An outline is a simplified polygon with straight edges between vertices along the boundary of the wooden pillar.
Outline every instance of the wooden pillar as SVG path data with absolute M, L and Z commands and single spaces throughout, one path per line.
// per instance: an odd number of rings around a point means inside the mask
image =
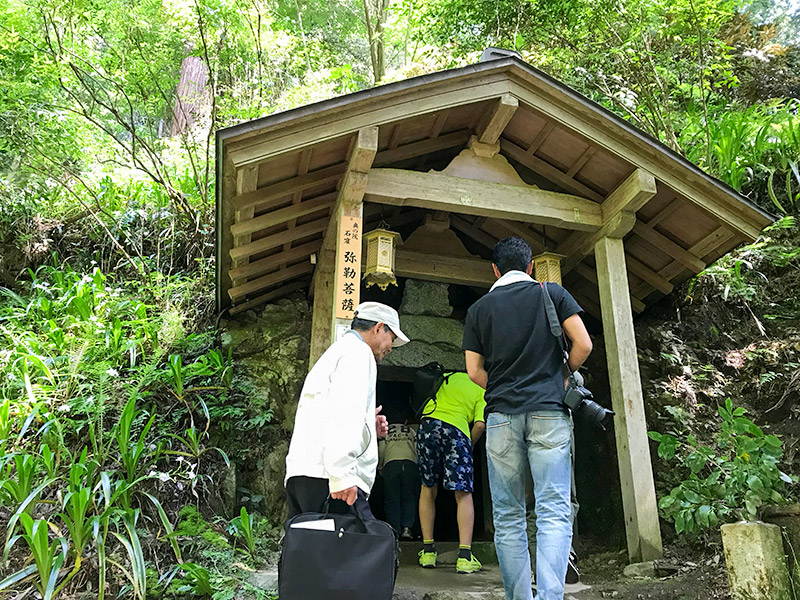
M 623 240 L 618 238 L 603 237 L 595 243 L 597 274 L 613 408 L 616 439 L 629 558 L 632 563 L 652 560 L 662 557 L 662 545 L 642 393 L 630 301 Z
M 309 371 L 332 342 L 333 336 L 334 271 L 335 267 L 335 254 L 333 250 L 323 248 L 318 255 L 313 286 L 314 292 L 312 326 L 309 361 Z
M 337 197 L 324 238 L 314 277 L 314 298 L 309 370 L 335 339 L 337 326 L 348 327 L 353 318 L 352 314 L 359 301 L 361 277 L 361 253 L 363 201 L 369 171 L 377 151 L 378 127 L 369 127 L 360 130 L 354 137 L 349 156 L 347 169 L 340 181 Z M 348 311 L 342 302 L 346 298 L 352 301 Z M 353 283 L 350 294 L 345 291 L 345 283 Z M 357 228 L 352 226 L 357 221 Z

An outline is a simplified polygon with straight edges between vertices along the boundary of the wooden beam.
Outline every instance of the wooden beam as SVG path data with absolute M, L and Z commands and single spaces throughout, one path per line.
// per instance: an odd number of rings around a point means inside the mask
M 262 204 L 289 196 L 297 192 L 313 187 L 317 187 L 327 183 L 338 181 L 347 169 L 347 163 L 340 163 L 264 187 L 254 191 L 238 195 L 232 201 L 234 208 L 239 211 L 251 207 L 256 208 Z
M 497 142 L 505 128 L 513 116 L 519 105 L 518 99 L 509 94 L 503 94 L 494 104 L 481 123 L 476 129 L 477 138 L 480 143 L 489 144 L 493 144 Z
M 309 148 L 302 151 L 299 158 L 297 174 L 298 176 L 307 174 L 310 164 L 313 148 Z M 292 204 L 298 204 L 302 201 L 303 192 L 301 191 L 295 193 L 292 197 Z M 295 218 L 289 222 L 288 227 L 291 228 L 295 227 L 297 223 L 297 219 Z M 285 251 L 290 249 L 291 244 L 287 243 L 282 247 Z
M 378 105 L 367 109 L 362 103 L 348 104 L 343 101 L 342 110 L 328 111 L 320 119 L 313 115 L 263 130 L 256 135 L 228 143 L 227 148 L 232 161 L 237 168 L 247 163 L 260 162 L 273 156 L 297 150 L 357 131 L 362 128 L 394 122 L 412 115 L 417 118 L 453 108 L 496 98 L 507 92 L 510 86 L 507 73 L 484 74 L 472 81 L 461 84 L 454 88 L 447 84 L 439 85 L 436 92 L 424 95 L 403 93 L 401 97 L 395 96 L 387 103 L 378 98 Z M 308 113 L 309 106 L 302 109 Z
M 342 179 L 330 221 L 324 235 L 323 249 L 335 250 L 338 231 L 339 218 L 342 212 L 342 205 L 356 205 L 362 203 L 364 191 L 367 181 L 367 174 L 370 169 L 370 161 L 374 161 L 377 155 L 377 147 L 379 131 L 377 127 L 370 127 L 358 132 L 348 160 L 346 177 Z
M 310 284 L 306 278 L 302 280 L 282 285 L 276 289 L 243 303 L 235 305 L 229 310 L 229 314 L 233 316 L 240 313 L 270 301 L 284 296 L 290 293 L 306 287 Z
M 626 232 L 631 230 L 636 220 L 634 214 L 629 212 L 620 212 L 609 220 L 599 231 L 589 236 L 573 233 L 557 246 L 555 252 L 565 256 L 562 262 L 562 277 L 568 273 L 579 263 L 594 250 L 595 245 L 598 240 L 606 237 L 621 238 Z
M 626 261 L 628 270 L 635 275 L 654 288 L 665 294 L 670 294 L 674 287 L 670 281 L 652 270 L 628 254 L 626 254 Z
M 237 223 L 231 226 L 231 232 L 235 237 L 260 231 L 276 225 L 332 207 L 337 196 L 335 192 L 301 202 L 242 222 Z
M 566 174 L 569 177 L 573 178 L 580 170 L 596 152 L 597 148 L 593 146 L 589 146 L 574 164 L 569 169 Z
M 501 227 L 513 235 L 519 236 L 529 244 L 534 252 L 539 252 L 544 251 L 545 248 L 542 240 L 537 236 L 536 232 L 532 231 L 528 228 L 519 223 L 501 219 L 494 219 Z
M 286 280 L 310 273 L 314 270 L 314 266 L 308 261 L 303 262 L 284 269 L 248 282 L 236 287 L 231 288 L 228 293 L 232 301 L 234 302 L 243 298 L 248 294 L 260 291 L 271 286 Z
M 526 153 L 532 156 L 545 141 L 555 127 L 555 123 L 552 121 L 547 121 L 540 131 L 528 147 Z
M 696 256 L 704 257 L 724 243 L 728 242 L 737 235 L 725 225 L 719 227 L 707 236 L 688 249 L 689 253 Z M 657 276 L 665 279 L 670 280 L 679 275 L 688 268 L 683 263 L 674 259 L 671 263 L 659 270 Z M 636 294 L 643 295 L 647 293 L 646 284 L 643 283 L 634 290 Z
M 313 304 L 312 325 L 308 368 L 310 370 L 319 358 L 333 341 L 334 304 L 335 292 L 334 284 L 335 256 L 335 249 L 323 249 L 319 254 L 313 280 L 314 293 Z
M 633 228 L 634 233 L 649 243 L 697 273 L 703 270 L 707 266 L 702 260 L 651 227 L 638 220 Z
M 613 190 L 602 203 L 602 213 L 605 222 L 620 211 L 636 213 L 656 194 L 657 188 L 654 176 L 641 169 L 637 169 Z
M 460 231 L 478 243 L 492 251 L 498 239 L 483 231 L 477 226 L 471 224 L 464 218 L 454 214 L 450 216 L 451 228 Z
M 546 179 L 555 183 L 565 190 L 596 202 L 603 202 L 603 196 L 585 185 L 579 182 L 557 168 L 536 156 L 531 154 L 505 138 L 500 138 L 501 152 L 507 157 L 512 159 L 527 167 Z
M 383 217 L 379 214 L 370 216 L 370 218 L 365 220 L 365 231 L 369 231 L 368 227 L 376 224 L 383 220 L 384 220 L 393 228 L 399 228 L 415 222 L 421 222 L 427 213 L 429 212 L 422 209 L 415 209 L 401 213 L 395 216 Z
M 522 81 L 513 83 L 509 91 L 524 103 L 549 116 L 567 129 L 580 132 L 581 136 L 614 156 L 636 163 L 653 174 L 659 181 L 734 230 L 742 233 L 746 238 L 756 239 L 762 228 L 770 222 L 769 217 L 752 207 L 745 204 L 736 193 L 703 174 L 680 159 L 656 147 L 650 139 L 633 128 L 620 125 L 619 120 L 604 118 L 597 109 L 589 106 L 581 99 L 562 90 L 557 90 L 534 74 L 522 76 Z
M 653 560 L 662 557 L 662 544 L 641 384 L 631 309 L 623 240 L 608 238 L 599 239 L 595 249 L 604 334 L 615 424 L 615 434 L 625 519 L 629 560 L 633 563 Z
M 401 146 L 397 148 L 385 150 L 377 153 L 374 162 L 374 166 L 383 166 L 407 160 L 418 156 L 432 153 L 454 147 L 463 147 L 469 140 L 471 136 L 471 132 L 467 130 L 462 130 L 439 137 L 426 139 Z
M 596 271 L 583 263 L 579 263 L 574 269 L 575 272 L 588 281 L 596 287 L 598 286 L 598 281 Z M 630 300 L 633 311 L 637 313 L 643 312 L 646 307 L 643 302 L 630 293 Z
M 397 276 L 464 285 L 472 285 L 485 289 L 491 287 L 495 280 L 490 261 L 480 259 L 464 258 L 437 255 L 405 250 L 397 248 L 395 260 L 395 272 Z
M 216 292 L 216 306 L 218 311 L 222 311 L 230 306 L 230 300 L 227 293 L 231 283 L 225 272 L 231 265 L 229 254 L 233 247 L 233 239 L 229 227 L 222 225 L 231 223 L 235 221 L 235 213 L 231 201 L 236 192 L 237 177 L 235 169 L 227 154 L 223 152 L 221 163 L 218 167 L 222 172 L 218 173 L 217 188 L 217 222 L 218 226 L 216 232 L 216 270 L 215 274 Z
M 237 260 L 263 252 L 282 245 L 288 242 L 292 242 L 321 232 L 325 230 L 329 221 L 326 217 L 305 224 L 279 233 L 273 234 L 250 243 L 230 250 L 230 255 L 233 260 Z
M 236 268 L 229 271 L 229 277 L 234 281 L 245 278 L 258 276 L 291 262 L 296 261 L 302 258 L 309 257 L 313 253 L 318 252 L 322 244 L 322 240 L 318 240 L 287 250 L 283 250 L 274 255 Z
M 435 173 L 424 173 L 394 169 L 370 169 L 365 199 L 374 202 L 399 206 L 415 206 L 429 209 L 542 223 L 570 229 L 590 231 L 598 229 L 602 222 L 600 206 L 584 198 L 534 188 L 472 180 Z
M 256 190 L 258 181 L 259 165 L 252 165 L 240 169 L 237 173 L 236 193 L 239 195 Z M 249 206 L 239 210 L 234 210 L 234 221 L 238 222 L 242 220 L 252 219 L 254 212 L 253 206 Z M 233 246 L 238 247 L 251 241 L 251 235 L 247 234 L 235 235 L 232 230 L 233 242 Z M 232 267 L 238 267 L 242 263 L 247 261 L 247 257 L 238 261 L 233 262 Z M 231 286 L 234 287 L 241 284 L 242 280 L 231 280 Z
M 603 237 L 620 238 L 629 232 L 636 222 L 635 214 L 657 191 L 655 178 L 641 169 L 637 169 L 611 192 L 601 205 L 603 224 L 601 231 L 591 235 L 573 233 L 556 248 L 556 252 L 567 256 L 562 265 L 562 275 L 567 273 L 593 251 L 597 241 Z
M 676 198 L 649 220 L 646 222 L 650 227 L 654 227 L 663 220 L 671 215 L 683 205 L 683 201 Z

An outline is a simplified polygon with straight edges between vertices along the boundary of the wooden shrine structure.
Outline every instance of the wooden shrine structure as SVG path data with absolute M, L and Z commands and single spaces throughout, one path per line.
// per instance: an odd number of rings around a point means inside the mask
M 224 129 L 217 132 L 217 298 L 219 309 L 235 314 L 304 288 L 313 294 L 312 363 L 334 339 L 337 324 L 346 325 L 358 300 L 362 235 L 384 220 L 393 228 L 439 220 L 461 239 L 482 250 L 475 255 L 397 248 L 396 275 L 488 288 L 494 280 L 489 259 L 496 240 L 516 234 L 530 242 L 535 254 L 545 249 L 562 255 L 562 282 L 587 311 L 602 321 L 609 369 L 629 559 L 635 562 L 661 557 L 662 547 L 632 317 L 744 241 L 752 241 L 772 219 L 729 187 L 595 103 L 515 57 L 508 56 L 461 68 L 430 74 L 309 105 Z

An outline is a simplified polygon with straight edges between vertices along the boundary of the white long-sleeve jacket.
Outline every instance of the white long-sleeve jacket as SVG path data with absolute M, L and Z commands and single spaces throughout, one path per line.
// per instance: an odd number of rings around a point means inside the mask
M 377 368 L 371 349 L 356 332 L 348 332 L 325 351 L 306 377 L 297 408 L 294 429 L 286 461 L 286 480 L 294 475 L 329 479 L 331 493 L 355 486 L 369 494 L 374 482 L 378 460 L 378 452 L 375 425 L 375 395 Z

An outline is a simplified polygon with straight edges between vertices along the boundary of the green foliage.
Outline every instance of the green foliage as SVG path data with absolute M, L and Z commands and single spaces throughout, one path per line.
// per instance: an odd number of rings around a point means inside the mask
M 685 479 L 666 496 L 661 498 L 658 505 L 663 516 L 674 523 L 676 532 L 691 534 L 715 527 L 721 522 L 756 519 L 759 508 L 766 504 L 780 504 L 785 502 L 785 487 L 794 480 L 780 471 L 778 465 L 783 453 L 782 442 L 776 435 L 766 434 L 747 417 L 745 409 L 734 406 L 728 398 L 724 405 L 717 408 L 722 423 L 712 446 L 702 444 L 692 433 L 680 438 L 668 433 L 649 432 L 649 437 L 658 442 L 657 456 L 666 461 L 678 463 L 685 473 Z
M 254 516 L 249 514 L 244 506 L 240 509 L 240 515 L 232 520 L 230 525 L 229 530 L 244 540 L 251 557 L 255 557 L 255 540 L 253 526 L 254 520 Z

